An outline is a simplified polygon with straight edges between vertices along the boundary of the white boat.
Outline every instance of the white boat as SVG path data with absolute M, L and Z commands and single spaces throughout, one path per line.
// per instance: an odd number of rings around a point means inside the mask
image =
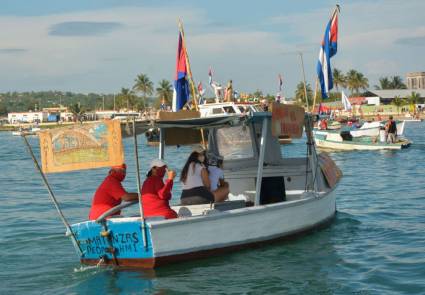
M 331 221 L 336 211 L 336 197 L 335 188 L 339 181 L 340 171 L 329 157 L 316 154 L 310 125 L 306 125 L 306 133 L 310 143 L 307 157 L 283 159 L 277 138 L 271 136 L 271 114 L 266 112 L 257 112 L 240 118 L 237 122 L 232 118 L 203 118 L 172 121 L 163 120 L 155 122 L 155 126 L 162 129 L 173 128 L 201 128 L 209 130 L 208 147 L 210 152 L 223 156 L 225 160 L 225 176 L 230 185 L 231 193 L 243 197 L 243 200 L 230 201 L 214 204 L 173 207 L 179 214 L 179 218 L 173 219 L 130 217 L 105 218 L 129 204 L 121 205 L 105 213 L 95 221 L 85 221 L 71 225 L 68 233 L 74 240 L 74 245 L 82 263 L 93 265 L 108 265 L 153 268 L 164 264 L 204 257 L 210 257 L 217 254 L 288 237 L 309 231 Z M 164 158 L 164 139 L 161 135 L 159 158 Z M 308 116 L 307 122 L 311 122 Z
M 19 130 L 15 131 L 12 132 L 12 135 L 17 136 L 23 136 L 36 135 L 37 132 L 41 130 L 41 129 L 37 127 L 33 127 L 27 128 L 20 127 Z
M 404 138 L 399 138 L 396 143 L 390 143 L 382 142 L 379 137 L 361 136 L 363 137 L 354 137 L 344 136 L 348 134 L 342 134 L 339 132 L 334 132 L 318 130 L 314 130 L 314 135 L 315 141 L 318 148 L 325 149 L 346 151 L 359 150 L 399 150 L 410 146 L 411 142 Z

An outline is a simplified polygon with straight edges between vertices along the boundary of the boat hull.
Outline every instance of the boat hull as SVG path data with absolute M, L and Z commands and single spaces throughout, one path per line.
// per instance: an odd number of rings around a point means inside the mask
M 128 267 L 152 268 L 174 262 L 214 256 L 223 253 L 249 247 L 267 244 L 272 241 L 287 239 L 312 230 L 328 223 L 336 213 L 335 191 L 331 191 L 320 196 L 312 196 L 303 199 L 261 206 L 249 207 L 223 212 L 211 212 L 205 215 L 179 219 L 148 222 L 146 227 L 148 247 L 143 247 L 143 235 L 139 218 L 110 219 L 107 224 L 114 235 L 122 238 L 113 238 L 112 247 L 117 249 L 116 254 L 116 259 L 109 253 L 100 248 L 96 251 L 90 248 L 95 241 L 107 248 L 103 238 L 99 238 L 100 226 L 94 222 L 85 222 L 72 226 L 84 254 L 81 258 L 81 262 L 85 264 L 99 264 L 100 257 L 104 258 L 100 263 Z
M 392 144 L 380 143 L 373 143 L 369 144 L 365 143 L 356 143 L 345 141 L 340 142 L 321 139 L 316 138 L 315 141 L 318 148 L 325 149 L 340 150 L 344 151 L 361 150 L 399 150 L 403 148 L 406 148 L 410 146 L 410 142 Z

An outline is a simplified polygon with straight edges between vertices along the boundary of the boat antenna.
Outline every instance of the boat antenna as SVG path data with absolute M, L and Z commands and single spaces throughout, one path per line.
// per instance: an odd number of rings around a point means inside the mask
M 136 167 L 137 190 L 138 194 L 139 206 L 140 215 L 141 219 L 141 223 L 143 234 L 144 246 L 146 250 L 148 247 L 147 238 L 147 234 L 146 221 L 145 221 L 143 208 L 141 192 L 140 168 L 139 162 L 138 151 L 138 147 L 136 129 L 136 118 L 137 117 L 133 116 L 133 131 L 134 147 L 134 151 Z
M 31 146 L 28 141 L 25 135 L 22 135 L 24 142 L 27 147 L 36 168 L 40 174 L 42 178 L 43 182 L 48 190 L 49 196 L 55 207 L 64 225 L 67 230 L 66 234 L 71 236 L 71 239 L 75 247 L 79 252 L 80 256 L 82 256 L 82 252 L 83 253 L 79 244 L 77 241 L 76 237 L 64 215 L 54 194 L 51 188 L 45 175 L 42 171 L 40 166 L 35 156 Z

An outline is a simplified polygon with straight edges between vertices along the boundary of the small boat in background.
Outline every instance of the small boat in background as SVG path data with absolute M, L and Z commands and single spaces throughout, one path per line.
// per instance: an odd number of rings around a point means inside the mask
M 17 130 L 12 132 L 12 135 L 17 136 L 23 136 L 36 135 L 37 132 L 41 130 L 39 127 L 31 127 L 23 128 L 25 127 L 21 127 Z
M 314 136 L 317 147 L 323 149 L 328 149 L 345 151 L 358 150 L 397 150 L 409 147 L 411 143 L 410 141 L 402 137 L 399 137 L 396 143 L 385 143 L 385 135 L 381 136 L 384 131 L 380 130 L 380 136 L 367 136 L 353 137 L 350 131 L 335 132 L 327 130 L 314 130 Z

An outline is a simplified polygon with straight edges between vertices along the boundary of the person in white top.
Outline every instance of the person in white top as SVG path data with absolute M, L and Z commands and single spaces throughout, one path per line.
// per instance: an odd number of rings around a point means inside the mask
M 209 178 L 208 171 L 204 163 L 206 159 L 205 150 L 198 146 L 190 155 L 182 170 L 180 179 L 182 183 L 181 205 L 205 204 L 224 201 L 227 197 L 210 191 L 211 184 Z
M 223 158 L 219 156 L 212 155 L 211 158 L 209 155 L 209 167 L 208 165 L 209 178 L 211 186 L 211 191 L 215 195 L 221 196 L 227 198 L 227 197 L 229 193 L 229 187 L 228 182 L 224 181 L 223 162 Z

